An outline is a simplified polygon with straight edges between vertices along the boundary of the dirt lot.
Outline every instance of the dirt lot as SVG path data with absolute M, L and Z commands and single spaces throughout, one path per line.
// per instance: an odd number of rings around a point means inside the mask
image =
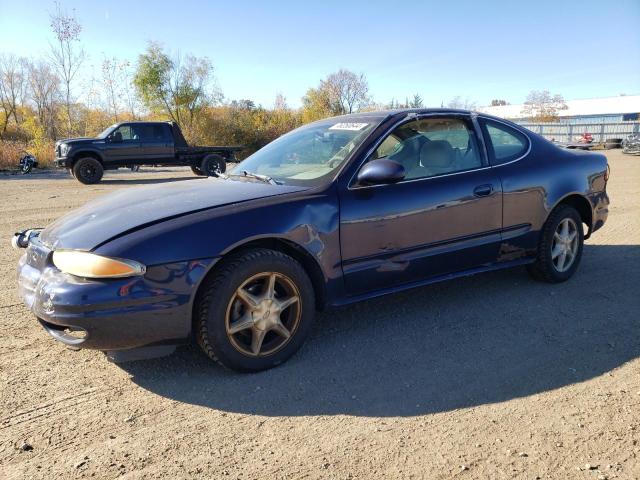
M 9 237 L 18 228 L 44 226 L 68 210 L 109 191 L 147 183 L 175 180 L 198 181 L 186 170 L 110 174 L 100 186 L 84 187 L 62 173 L 0 177 L 0 236 L 5 242 L 0 249 L 0 478 L 252 478 L 477 478 L 640 479 L 640 157 L 626 157 L 616 150 L 609 155 L 612 171 L 609 192 L 613 202 L 608 223 L 587 242 L 580 270 L 572 280 L 556 287 L 531 281 L 523 269 L 487 274 L 415 290 L 321 314 L 315 332 L 302 351 L 286 364 L 266 373 L 238 376 L 209 363 L 196 348 L 184 347 L 171 357 L 122 365 L 110 364 L 99 351 L 72 351 L 48 337 L 17 299 L 14 274 L 19 254 L 8 246 Z M 20 449 L 27 442 L 33 450 Z

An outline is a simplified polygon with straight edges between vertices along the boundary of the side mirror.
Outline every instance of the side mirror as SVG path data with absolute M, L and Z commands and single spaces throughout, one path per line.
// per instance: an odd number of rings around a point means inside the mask
M 370 185 L 391 184 L 396 183 L 404 179 L 406 172 L 404 167 L 398 162 L 384 158 L 381 158 L 370 161 L 364 165 L 357 175 L 358 184 L 365 185 Z
M 122 136 L 123 135 L 119 132 L 116 132 L 111 134 L 107 137 L 107 141 L 110 142 L 115 143 L 119 143 L 123 141 Z

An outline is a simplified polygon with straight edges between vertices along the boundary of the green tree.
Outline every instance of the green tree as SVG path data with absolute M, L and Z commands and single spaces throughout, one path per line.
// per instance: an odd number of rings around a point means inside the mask
M 134 85 L 145 107 L 152 113 L 165 115 L 177 123 L 189 134 L 197 115 L 203 111 L 207 106 L 217 103 L 221 97 L 215 86 L 212 64 L 208 58 L 199 58 L 191 55 L 170 57 L 158 43 L 149 43 L 146 52 L 139 56 L 136 70 L 133 80 Z

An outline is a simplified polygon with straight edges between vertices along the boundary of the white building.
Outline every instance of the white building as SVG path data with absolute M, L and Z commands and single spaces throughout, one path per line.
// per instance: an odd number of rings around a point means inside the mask
M 613 123 L 625 121 L 640 121 L 640 95 L 620 95 L 622 96 L 574 100 L 566 101 L 567 109 L 557 111 L 561 123 Z M 525 120 L 527 116 L 522 113 L 524 104 L 516 105 L 492 106 L 480 107 L 478 111 L 504 118 L 515 120 Z

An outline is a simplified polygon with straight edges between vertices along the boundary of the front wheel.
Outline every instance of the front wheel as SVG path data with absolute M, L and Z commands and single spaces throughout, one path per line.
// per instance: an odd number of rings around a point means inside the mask
M 102 164 L 96 159 L 92 157 L 84 157 L 75 162 L 73 166 L 73 174 L 77 180 L 84 184 L 95 184 L 101 181 L 104 170 Z
M 584 239 L 582 220 L 579 213 L 572 206 L 564 205 L 555 209 L 548 218 L 542 232 L 536 260 L 533 264 L 527 266 L 528 271 L 535 279 L 553 283 L 559 283 L 568 280 L 576 271 L 580 262 L 583 249 Z
M 311 281 L 303 268 L 296 260 L 280 252 L 266 249 L 253 249 L 231 256 L 222 263 L 202 287 L 196 304 L 195 321 L 196 338 L 203 351 L 212 359 L 229 368 L 240 371 L 253 372 L 271 368 L 287 360 L 301 347 L 312 326 L 315 310 L 315 297 Z

